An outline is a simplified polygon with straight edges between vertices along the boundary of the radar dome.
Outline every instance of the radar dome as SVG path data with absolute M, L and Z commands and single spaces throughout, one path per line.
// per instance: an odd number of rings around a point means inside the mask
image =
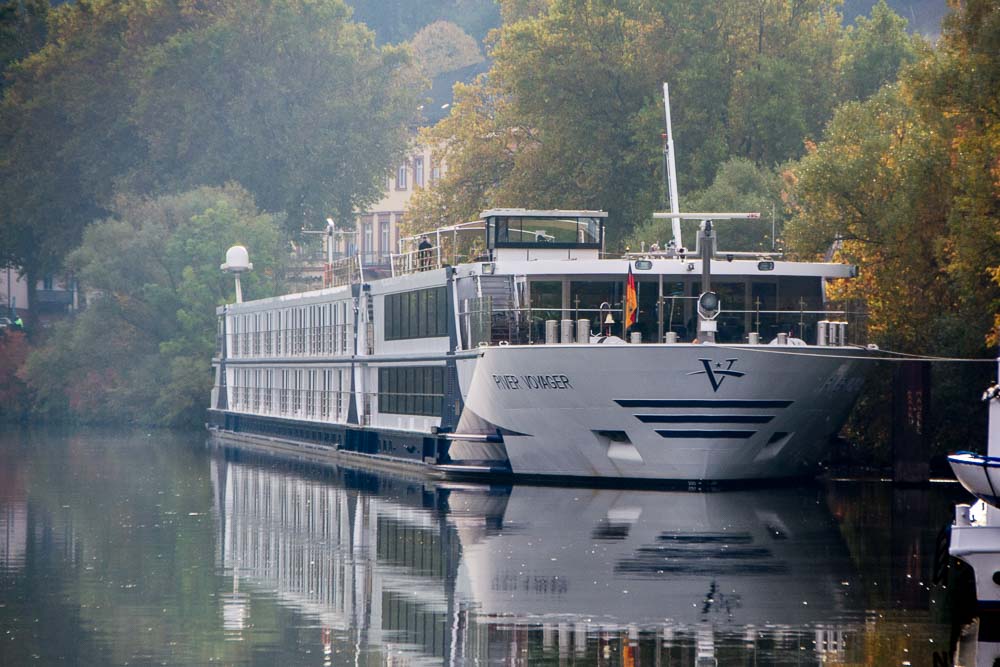
M 229 247 L 226 254 L 226 262 L 219 267 L 224 271 L 236 273 L 250 271 L 253 267 L 249 260 L 248 252 L 246 248 L 240 245 Z

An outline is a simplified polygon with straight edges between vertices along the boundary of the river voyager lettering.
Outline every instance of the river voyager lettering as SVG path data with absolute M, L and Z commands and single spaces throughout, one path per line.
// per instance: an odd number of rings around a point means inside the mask
M 568 377 L 564 375 L 503 375 L 493 374 L 492 377 L 498 388 L 502 390 L 545 389 L 561 390 L 573 388 Z

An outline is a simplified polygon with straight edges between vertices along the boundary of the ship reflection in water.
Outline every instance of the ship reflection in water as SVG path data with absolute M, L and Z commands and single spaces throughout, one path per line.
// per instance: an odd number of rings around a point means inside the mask
M 956 615 L 940 584 L 948 575 L 935 566 L 936 537 L 964 492 L 954 484 L 904 490 L 880 483 L 833 483 L 796 488 L 698 493 L 518 486 L 505 487 L 447 484 L 341 468 L 321 468 L 204 448 L 203 441 L 177 434 L 0 432 L 0 665 L 42 664 L 299 665 L 602 665 L 611 666 L 762 665 L 983 665 L 999 635 Z
M 558 488 L 439 485 L 356 471 L 294 473 L 232 456 L 212 459 L 222 566 L 234 582 L 225 616 L 228 631 L 238 634 L 250 621 L 239 591 L 270 591 L 288 606 L 317 619 L 328 656 L 336 638 L 406 664 L 511 661 L 526 665 L 542 659 L 611 660 L 611 664 L 800 664 L 839 663 L 870 649 L 858 645 L 888 614 L 864 611 L 873 599 L 864 593 L 847 546 L 821 490 L 815 488 L 703 493 Z M 905 658 L 910 649 L 886 649 Z

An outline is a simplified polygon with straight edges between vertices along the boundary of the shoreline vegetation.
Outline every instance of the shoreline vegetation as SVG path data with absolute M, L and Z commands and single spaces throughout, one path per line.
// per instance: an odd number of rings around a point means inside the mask
M 934 43 L 918 35 L 882 0 L 865 17 L 843 17 L 825 1 L 744 3 L 596 1 L 582 5 L 571 0 L 502 0 L 498 27 L 487 30 L 488 2 L 472 1 L 462 24 L 476 39 L 458 39 L 461 26 L 437 26 L 406 43 L 423 25 L 403 26 L 403 11 L 374 12 L 364 3 L 365 26 L 342 0 L 277 0 L 263 5 L 238 1 L 96 0 L 52 6 L 45 0 L 0 3 L 0 265 L 25 270 L 31 301 L 40 278 L 63 273 L 78 279 L 87 297 L 83 311 L 46 329 L 28 312 L 24 330 L 0 333 L 0 421 L 198 426 L 205 420 L 217 306 L 233 299 L 231 282 L 217 270 L 226 248 L 238 242 L 250 248 L 256 269 L 243 283 L 248 299 L 284 292 L 292 249 L 332 216 L 339 228 L 354 227 L 355 213 L 374 203 L 420 126 L 432 75 L 478 58 L 469 44 L 481 38 L 489 71 L 456 87 L 447 116 L 417 135 L 448 168 L 434 186 L 417 192 L 407 212 L 405 234 L 472 219 L 486 207 L 597 208 L 609 211 L 609 252 L 665 240 L 670 233 L 651 213 L 663 206 L 661 82 L 671 85 L 681 204 L 685 210 L 757 210 L 763 220 L 726 230 L 725 245 L 750 249 L 780 247 L 794 258 L 829 257 L 861 266 L 860 279 L 833 288 L 832 297 L 865 308 L 869 342 L 908 353 L 991 359 L 1000 341 L 1000 57 L 1000 6 L 987 0 L 968 0 L 950 10 Z M 985 417 L 977 398 L 996 368 L 988 364 L 933 364 L 930 430 L 935 456 L 984 441 Z M 845 458 L 859 465 L 884 466 L 889 458 L 891 371 L 877 367 L 845 433 Z M 427 1 L 428 22 L 446 15 L 445 0 Z M 452 55 L 433 36 L 465 45 Z

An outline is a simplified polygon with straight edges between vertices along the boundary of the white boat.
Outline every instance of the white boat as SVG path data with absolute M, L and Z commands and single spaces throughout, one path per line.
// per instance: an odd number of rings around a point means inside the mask
M 960 452 L 947 457 L 952 469 L 960 483 L 980 501 L 973 504 L 956 504 L 955 519 L 950 529 L 949 550 L 950 555 L 963 561 L 971 567 L 974 573 L 977 602 L 981 609 L 1000 610 L 1000 492 L 1000 411 L 1000 399 L 994 383 L 983 396 L 988 412 L 987 454 L 983 456 L 969 452 Z M 997 373 L 1000 380 L 1000 358 L 997 358 Z
M 332 459 L 351 456 L 420 468 L 432 474 L 661 481 L 766 479 L 814 474 L 862 388 L 866 348 L 848 343 L 844 314 L 827 312 L 826 283 L 855 276 L 855 267 L 832 263 L 792 262 L 753 253 L 716 251 L 714 222 L 747 215 L 670 213 L 663 216 L 703 220 L 696 251 L 683 249 L 678 231 L 669 249 L 608 258 L 604 251 L 604 211 L 496 209 L 483 212 L 480 220 L 434 233 L 432 248 L 394 256 L 391 274 L 376 280 L 356 259 L 328 271 L 329 287 L 219 308 L 219 345 L 208 425 L 219 437 L 270 444 L 275 450 L 320 452 Z M 629 274 L 635 282 L 638 321 L 626 330 L 622 321 Z M 481 257 L 457 258 L 455 238 L 472 233 L 481 239 Z
M 976 497 L 993 506 L 1000 507 L 1000 458 L 980 455 L 970 452 L 960 452 L 948 456 L 949 463 L 956 477 L 963 487 Z

